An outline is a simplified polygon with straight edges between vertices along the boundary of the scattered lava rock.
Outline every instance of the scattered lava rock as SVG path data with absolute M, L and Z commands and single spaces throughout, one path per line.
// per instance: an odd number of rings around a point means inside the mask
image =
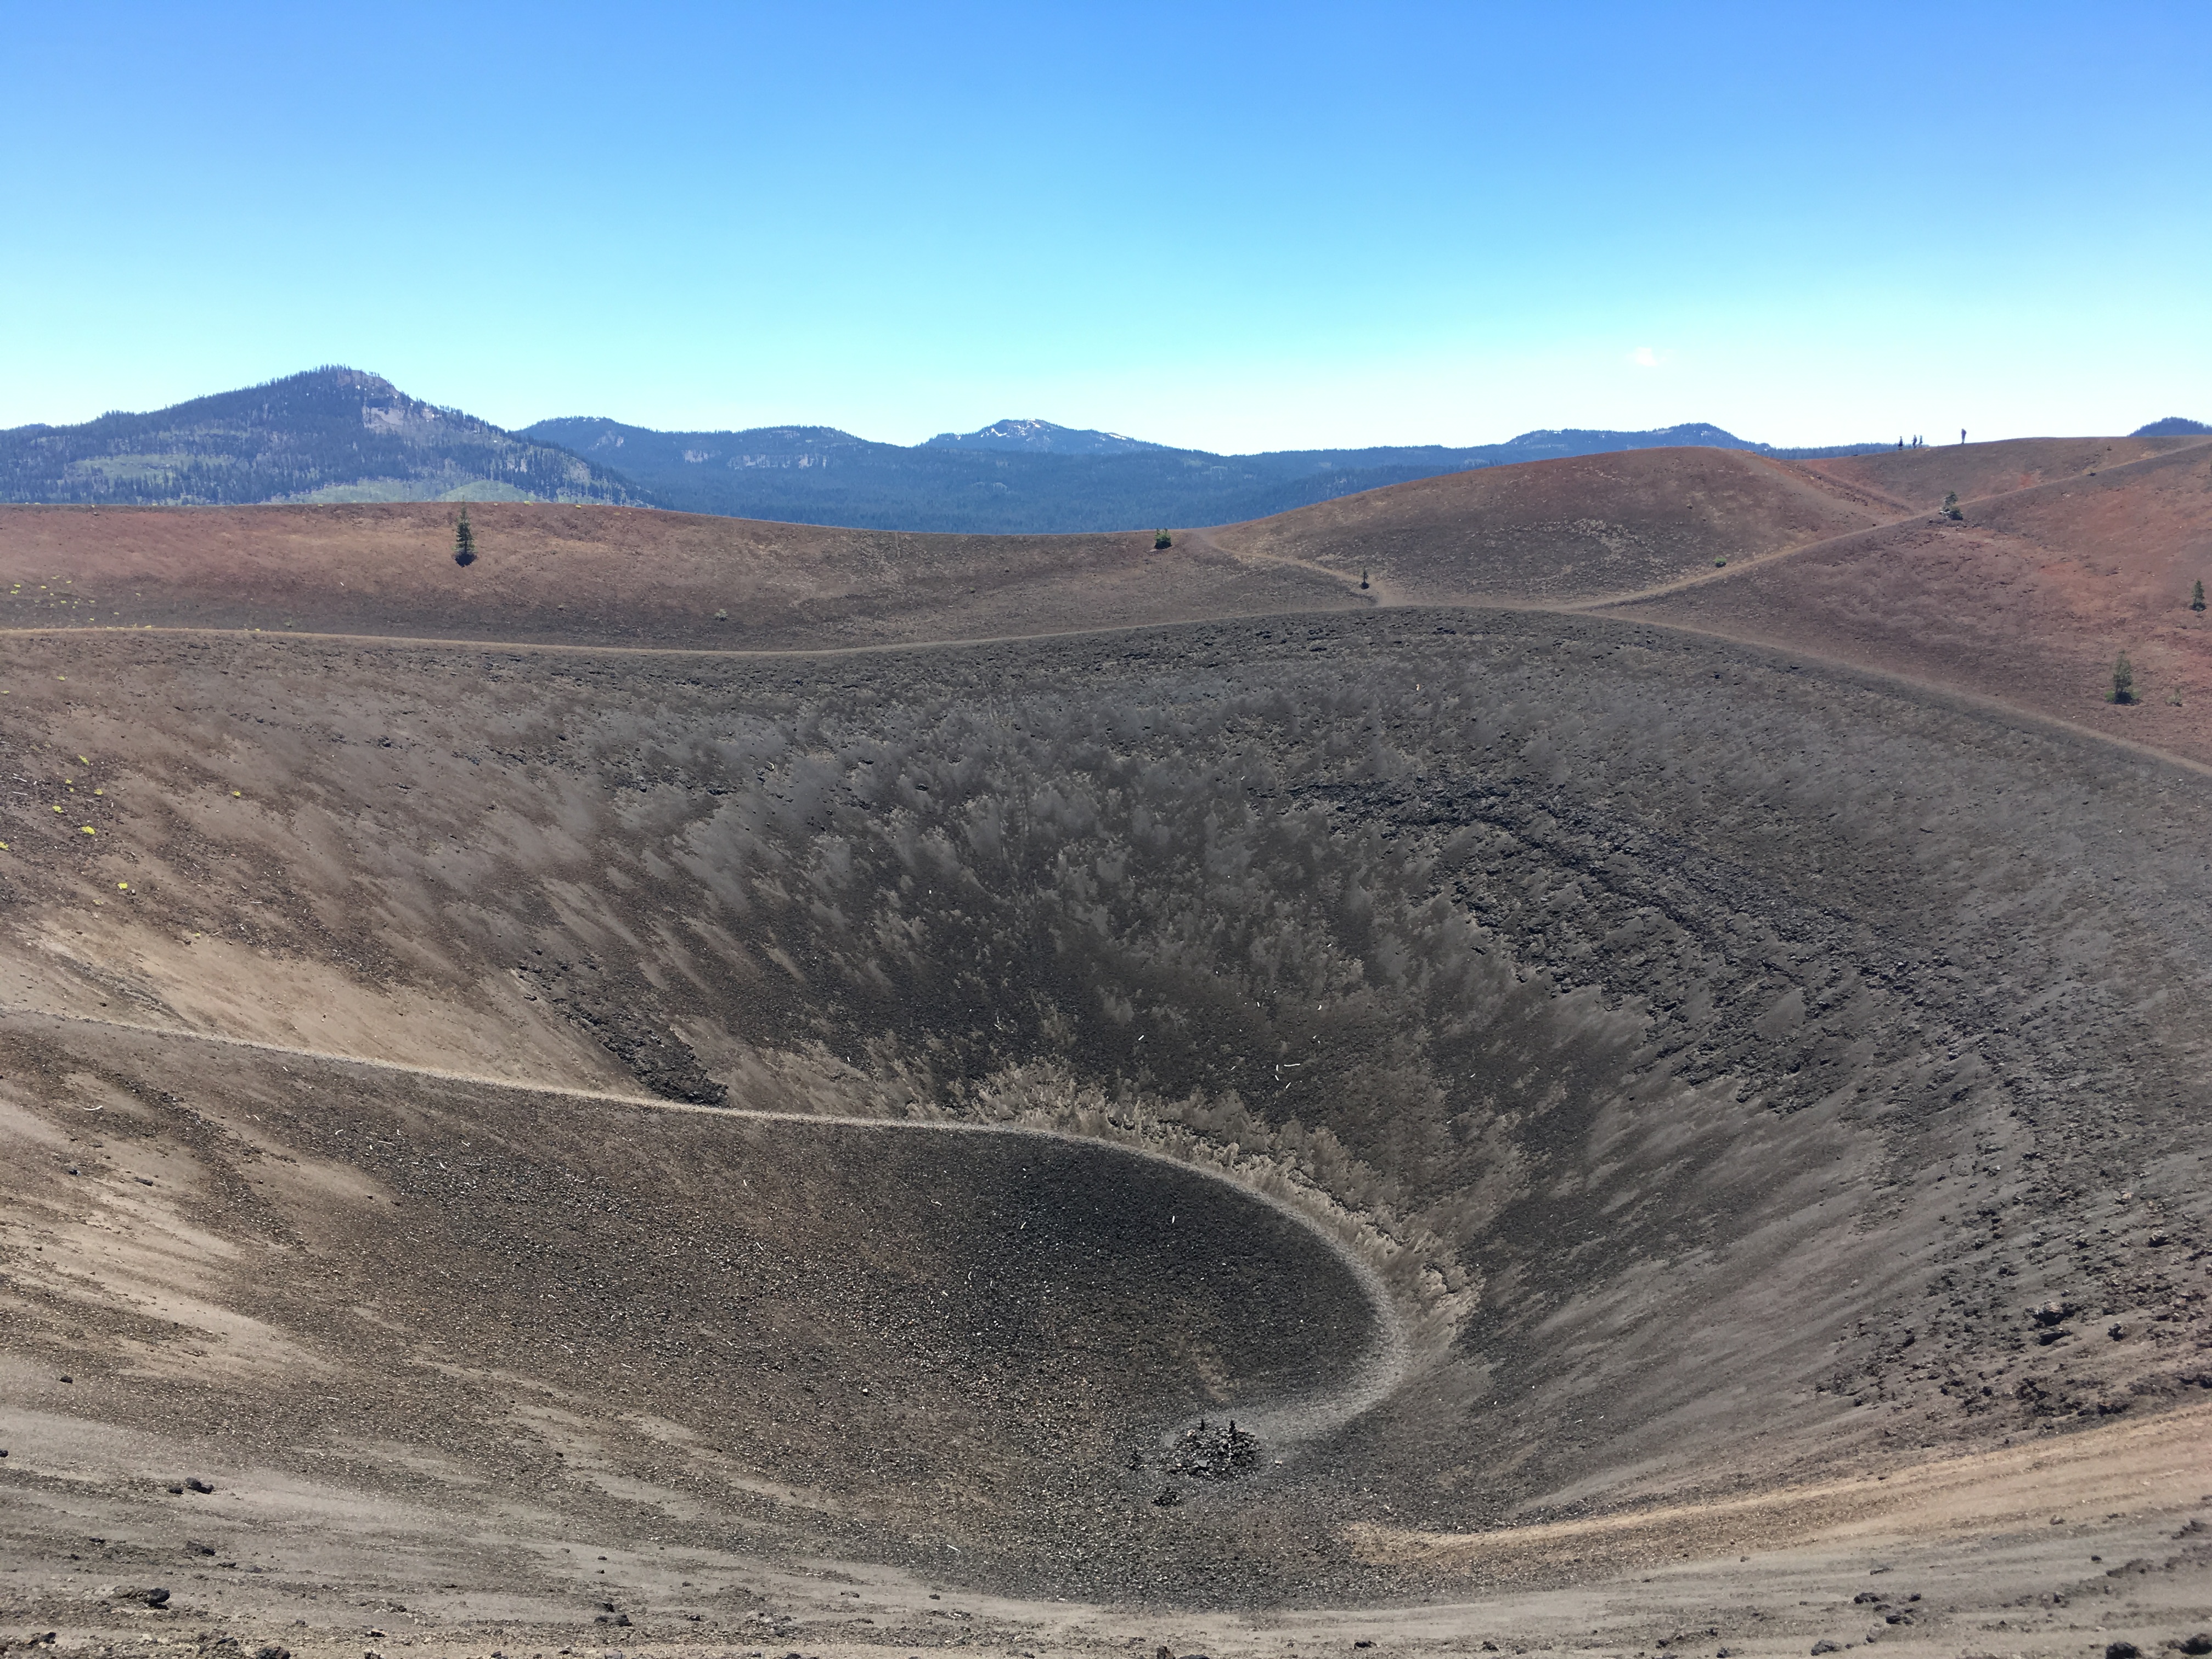
M 1186 1431 L 1176 1444 L 1168 1466 L 1170 1472 L 1198 1480 L 1224 1480 L 1245 1473 L 1258 1462 L 1257 1437 L 1237 1428 L 1233 1419 L 1220 1428 L 1212 1427 L 1202 1418 L 1194 1426 Z

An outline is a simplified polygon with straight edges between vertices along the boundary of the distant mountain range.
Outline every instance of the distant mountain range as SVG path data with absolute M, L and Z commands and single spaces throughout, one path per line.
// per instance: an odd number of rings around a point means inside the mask
M 1224 524 L 1269 515 L 1330 498 L 1437 474 L 1560 457 L 1671 446 L 1719 447 L 1793 459 L 1881 449 L 1881 443 L 1782 450 L 1698 422 L 1643 432 L 1576 429 L 1531 431 L 1502 444 L 1326 449 L 1225 456 L 1032 419 L 1012 419 L 910 447 L 878 443 L 827 427 L 770 427 L 736 432 L 664 432 L 593 417 L 552 418 L 513 434 L 461 412 L 416 400 L 374 374 L 335 366 L 144 414 L 112 413 L 73 427 L 27 426 L 0 433 L 0 501 L 141 505 L 422 500 L 549 500 L 653 506 L 705 514 L 850 527 L 967 532 L 1073 532 Z M 2171 416 L 2143 429 L 2146 434 L 2208 429 Z
M 1778 451 L 1699 422 L 1640 433 L 1583 430 L 1530 432 L 1504 444 L 1464 447 L 1433 446 L 1279 452 L 1230 456 L 1150 443 L 1115 434 L 1068 428 L 1038 420 L 1005 420 L 969 434 L 943 434 L 913 447 L 872 442 L 830 427 L 776 427 L 732 432 L 664 432 L 603 419 L 576 417 L 538 422 L 521 435 L 563 447 L 632 480 L 663 504 L 689 511 L 795 522 L 921 532 L 1051 532 L 1222 524 L 1271 515 L 1312 502 L 1441 473 L 1557 457 L 1681 444 L 1747 449 L 1773 454 L 1847 453 L 1885 446 L 1857 445 L 1817 451 Z
M 452 499 L 555 500 L 627 503 L 644 499 L 633 483 L 565 450 L 507 433 L 473 416 L 412 399 L 379 377 L 342 368 L 328 368 L 144 414 L 112 413 L 73 427 L 27 426 L 0 432 L 0 500 L 139 505 Z
M 1073 454 L 1115 454 L 1162 450 L 1166 447 L 1113 433 L 1065 428 L 1041 419 L 1006 419 L 970 434 L 943 433 L 927 441 L 928 447 Z

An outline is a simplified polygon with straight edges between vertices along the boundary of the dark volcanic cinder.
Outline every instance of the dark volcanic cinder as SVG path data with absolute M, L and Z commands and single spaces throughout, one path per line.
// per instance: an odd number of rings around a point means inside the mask
M 2132 1431 L 2203 1393 L 2208 785 L 2199 775 L 2091 737 L 1942 694 L 1632 621 L 1459 608 L 1285 615 L 1047 640 L 784 658 L 160 635 L 19 636 L 9 647 L 6 898 L 9 1348 L 45 1419 L 111 1434 L 118 1470 L 150 1439 L 192 1448 L 209 1512 L 312 1486 L 329 1514 L 427 1528 L 431 1510 L 483 1528 L 503 1583 L 565 1584 L 563 1549 L 659 1585 L 642 1563 L 836 1560 L 954 1591 L 1255 1605 L 1375 1598 L 1589 1572 L 1679 1552 L 1633 1530 L 1500 1532 L 1593 1516 L 1696 1514 L 1698 1547 L 1748 1554 L 1838 1522 L 1837 1482 L 1899 1483 L 1943 1457 Z M 1250 1467 L 1227 1481 L 1172 1467 L 1200 1416 L 1255 1437 Z M 714 1564 L 729 1619 L 775 1611 L 772 1579 Z

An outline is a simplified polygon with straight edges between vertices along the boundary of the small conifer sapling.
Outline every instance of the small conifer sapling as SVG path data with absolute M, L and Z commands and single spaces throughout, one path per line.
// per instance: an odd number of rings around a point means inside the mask
M 464 567 L 472 564 L 477 556 L 473 532 L 468 518 L 467 508 L 464 503 L 456 528 L 453 555 L 456 564 Z
M 2132 704 L 2136 700 L 2133 672 L 2130 660 L 2124 650 L 2118 656 L 2112 672 L 2112 686 L 2110 701 L 2116 704 Z
M 1158 529 L 1156 532 L 1154 547 L 1156 550 L 1169 549 L 1172 544 L 1172 539 L 1169 532 L 1164 529 Z
M 2192 611 L 2201 612 L 2206 610 L 2206 603 L 2203 583 L 2201 578 L 2194 582 L 2190 606 Z

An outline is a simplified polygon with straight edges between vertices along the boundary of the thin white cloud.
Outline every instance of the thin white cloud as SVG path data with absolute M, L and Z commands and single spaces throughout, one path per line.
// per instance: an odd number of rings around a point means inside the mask
M 1661 355 L 1656 349 L 1650 346 L 1638 346 L 1630 355 L 1629 361 L 1636 366 L 1644 368 L 1656 368 L 1661 366 Z

